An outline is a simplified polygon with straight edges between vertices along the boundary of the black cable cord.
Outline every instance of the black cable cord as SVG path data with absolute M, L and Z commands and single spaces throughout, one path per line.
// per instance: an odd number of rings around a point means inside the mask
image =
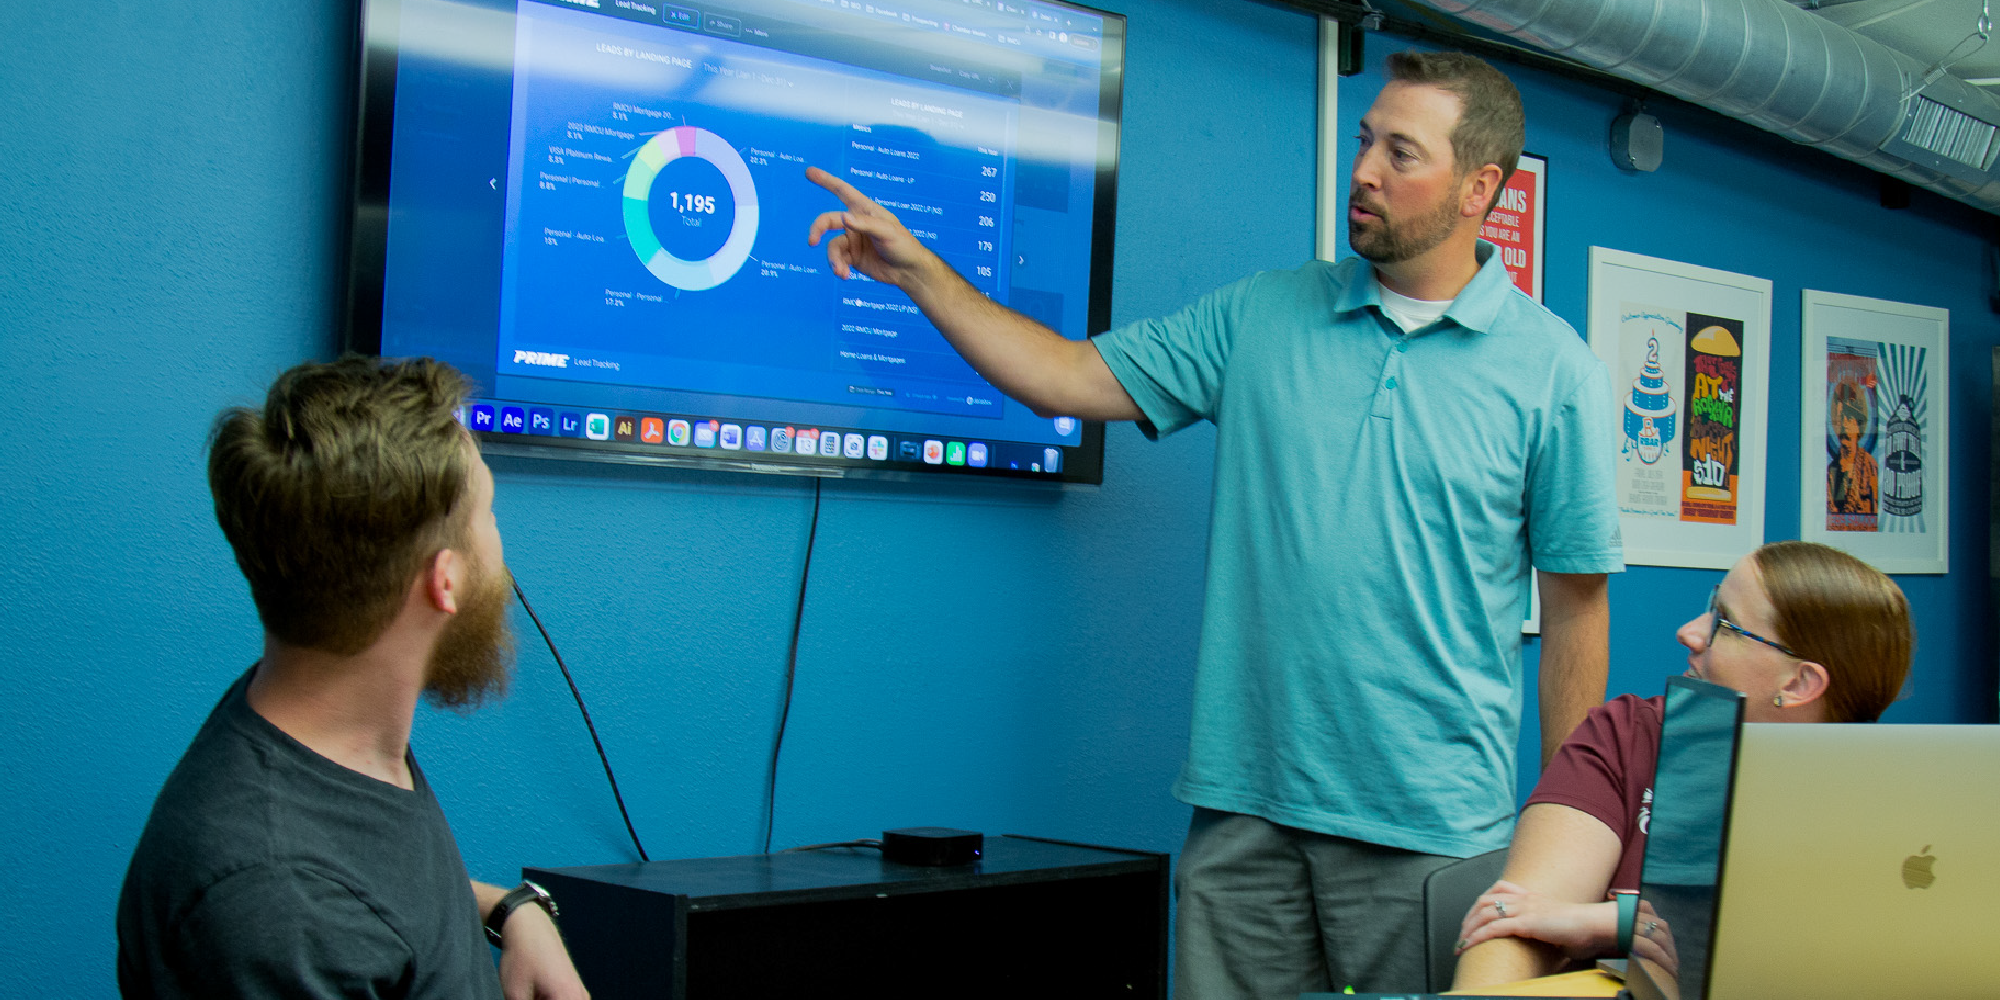
M 516 578 L 512 583 L 516 596 L 544 639 L 578 706 L 602 764 L 620 813 L 642 862 L 650 860 L 631 821 L 603 745 L 579 690 L 546 628 L 528 601 Z
M 881 840 L 869 838 L 855 840 L 829 843 L 798 846 L 787 848 L 781 853 L 801 852 L 845 848 L 871 848 L 877 850 L 882 850 Z
M 822 497 L 822 479 L 814 476 L 814 497 L 808 537 L 788 651 L 780 717 L 771 754 L 767 778 L 767 798 L 765 809 L 764 853 L 770 853 L 775 823 L 775 807 L 778 767 L 791 704 L 796 674 L 798 646 Z

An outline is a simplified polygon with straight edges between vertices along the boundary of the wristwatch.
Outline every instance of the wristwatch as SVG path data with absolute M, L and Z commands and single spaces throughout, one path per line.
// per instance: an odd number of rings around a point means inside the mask
M 553 921 L 559 911 L 550 894 L 541 886 L 531 881 L 523 881 L 520 885 L 506 893 L 487 915 L 484 922 L 484 930 L 490 942 L 496 947 L 502 945 L 502 929 L 514 910 L 523 904 L 532 902 L 545 910 Z

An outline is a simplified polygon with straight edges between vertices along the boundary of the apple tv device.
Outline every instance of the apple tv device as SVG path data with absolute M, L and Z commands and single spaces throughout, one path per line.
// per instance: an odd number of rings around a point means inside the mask
M 882 838 L 882 849 L 884 860 L 909 865 L 940 867 L 969 864 L 979 859 L 983 850 L 983 833 L 940 827 L 913 827 L 885 831 Z

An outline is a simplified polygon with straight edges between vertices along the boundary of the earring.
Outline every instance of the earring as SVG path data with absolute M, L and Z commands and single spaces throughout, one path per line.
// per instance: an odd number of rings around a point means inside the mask
M 1782 709 L 1785 705 L 1782 695 L 1774 695 L 1773 700 L 1774 707 Z

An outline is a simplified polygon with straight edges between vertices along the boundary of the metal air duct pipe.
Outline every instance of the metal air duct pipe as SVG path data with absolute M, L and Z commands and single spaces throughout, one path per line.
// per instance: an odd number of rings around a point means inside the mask
M 1947 74 L 1916 92 L 1928 68 L 1910 57 L 1782 0 L 1420 0 L 1423 4 L 1545 51 L 1709 108 L 1989 211 L 2000 213 L 2000 175 L 1993 169 L 2000 154 L 2000 100 Z

